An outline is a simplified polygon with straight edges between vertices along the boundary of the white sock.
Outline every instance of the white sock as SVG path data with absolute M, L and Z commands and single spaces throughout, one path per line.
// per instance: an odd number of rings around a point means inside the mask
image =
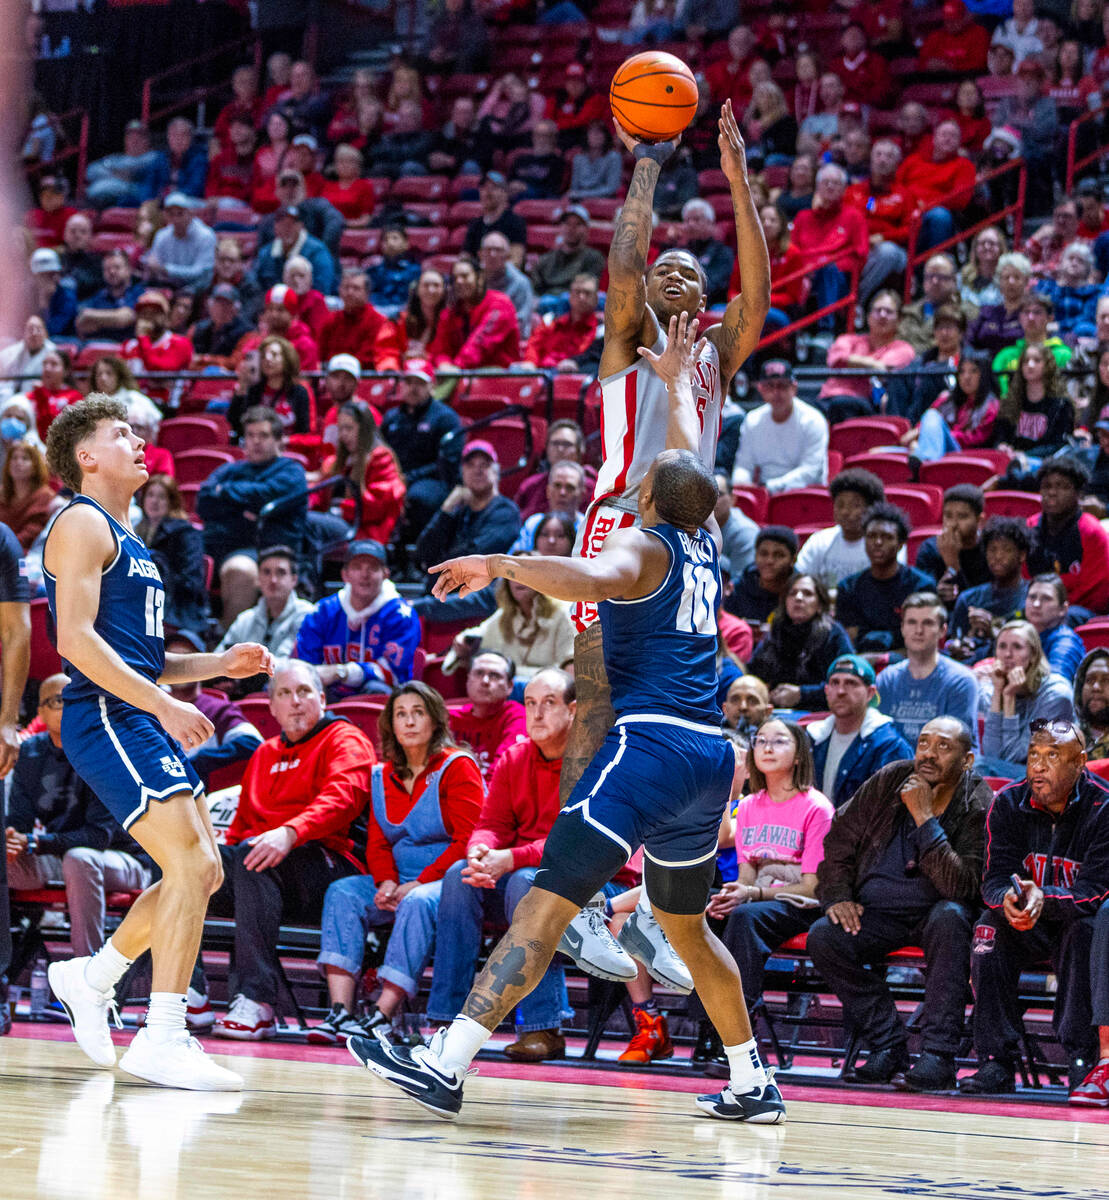
M 442 1046 L 438 1053 L 439 1060 L 447 1071 L 465 1073 L 476 1055 L 491 1036 L 492 1032 L 467 1016 L 459 1015 L 453 1021 L 446 1031 Z
M 640 894 L 636 904 L 636 908 L 649 916 L 653 916 L 652 906 L 647 894 L 646 886 L 642 885 L 640 890 Z
M 109 939 L 101 948 L 86 964 L 84 971 L 85 980 L 94 990 L 104 993 L 112 991 L 134 961 L 123 956 Z
M 733 1094 L 740 1094 L 764 1087 L 768 1080 L 758 1052 L 756 1040 L 752 1038 L 743 1043 L 735 1046 L 723 1046 L 731 1068 L 730 1085 Z
M 156 1041 L 167 1041 L 173 1034 L 186 1030 L 187 994 L 151 992 L 145 1027 Z

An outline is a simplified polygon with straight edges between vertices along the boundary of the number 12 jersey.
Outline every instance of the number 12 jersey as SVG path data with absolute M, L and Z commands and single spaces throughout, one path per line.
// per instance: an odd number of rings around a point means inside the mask
M 162 675 L 165 663 L 163 618 L 165 591 L 159 572 L 144 542 L 130 529 L 122 525 L 92 498 L 78 494 L 69 505 L 85 504 L 94 508 L 105 518 L 116 544 L 116 554 L 101 574 L 99 606 L 93 628 L 130 668 L 154 682 Z M 64 670 L 71 680 L 65 691 L 66 702 L 90 697 L 111 695 L 70 664 L 64 662 Z M 57 624 L 56 579 L 44 568 L 44 579 L 51 614 Z

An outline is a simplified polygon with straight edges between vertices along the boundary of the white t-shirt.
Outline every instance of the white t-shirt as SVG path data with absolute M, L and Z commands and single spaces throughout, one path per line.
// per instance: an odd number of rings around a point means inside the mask
M 795 399 L 790 417 L 783 423 L 774 422 L 769 405 L 764 404 L 748 414 L 742 427 L 733 476 L 733 484 L 753 483 L 756 467 L 759 473 L 758 482 L 771 494 L 790 489 L 827 483 L 828 424 L 821 412 L 809 404 Z
M 850 575 L 869 568 L 869 562 L 865 548 L 865 537 L 851 543 L 844 538 L 842 528 L 838 525 L 817 531 L 808 537 L 799 551 L 796 566 L 798 572 L 818 576 L 828 589 L 835 589 L 840 581 Z M 907 562 L 904 545 L 898 555 L 898 562 Z
M 821 790 L 827 795 L 833 795 L 835 791 L 835 781 L 839 766 L 842 758 L 858 735 L 858 731 L 847 734 L 841 734 L 833 729 L 828 741 L 828 752 L 825 764 Z

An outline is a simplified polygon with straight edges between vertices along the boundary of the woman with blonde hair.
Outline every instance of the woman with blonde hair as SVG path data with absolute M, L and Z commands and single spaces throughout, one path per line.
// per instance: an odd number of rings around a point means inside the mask
M 33 443 L 25 440 L 14 443 L 7 453 L 0 478 L 0 521 L 11 529 L 25 553 L 29 550 L 53 513 L 61 504 L 54 488 L 50 486 L 49 472 L 42 450 Z
M 968 260 L 960 273 L 960 295 L 962 300 L 980 309 L 984 306 L 1002 303 L 1002 295 L 997 279 L 998 266 L 1001 258 L 1008 250 L 1007 240 L 1003 232 L 997 227 L 989 226 L 979 231 L 973 240 Z
M 757 84 L 754 88 L 751 102 L 744 116 L 744 123 L 750 138 L 749 150 L 760 152 L 767 165 L 777 165 L 791 162 L 794 154 L 798 130 L 797 122 L 790 111 L 782 90 L 775 82 L 769 80 Z
M 981 702 L 988 702 L 978 770 L 982 774 L 1010 778 L 1022 777 L 1032 725 L 1038 721 L 1074 720 L 1072 684 L 1052 671 L 1035 627 L 1028 621 L 1015 619 L 1006 622 L 998 632 L 992 671 L 987 680 L 981 680 Z
M 414 997 L 433 948 L 443 875 L 455 861 L 463 858 L 485 796 L 479 766 L 469 752 L 457 745 L 450 730 L 446 705 L 439 693 L 421 681 L 411 681 L 391 693 L 378 721 L 382 760 L 373 767 L 366 855 L 367 874 L 350 876 L 332 883 L 325 895 L 319 964 L 326 976 L 331 1008 L 325 1020 L 308 1034 L 310 1043 L 334 1044 L 339 1038 L 387 1027 Z M 369 928 L 393 925 L 383 965 L 377 970 L 382 989 L 376 1006 L 370 1005 L 365 1016 L 357 1016 L 355 999 Z
M 502 579 L 496 585 L 495 594 L 497 610 L 477 626 L 465 630 L 456 637 L 442 667 L 445 675 L 466 667 L 477 653 L 495 651 L 512 659 L 516 665 L 516 690 L 522 699 L 522 689 L 538 672 L 551 667 L 567 668 L 573 661 L 574 630 L 569 615 L 569 605 L 538 592 L 524 584 Z M 530 556 L 536 552 L 523 552 L 517 556 Z

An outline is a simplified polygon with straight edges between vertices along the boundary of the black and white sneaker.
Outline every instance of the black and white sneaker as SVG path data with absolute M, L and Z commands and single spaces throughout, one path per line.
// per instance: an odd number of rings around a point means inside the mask
M 332 1007 L 327 1016 L 317 1025 L 309 1029 L 306 1040 L 311 1045 L 333 1045 L 350 1036 L 366 1033 L 363 1024 L 364 1018 L 360 1018 L 349 1012 L 344 1005 L 336 1003 Z
M 465 1072 L 447 1072 L 440 1064 L 436 1051 L 442 1044 L 445 1033 L 441 1029 L 432 1039 L 430 1045 L 409 1046 L 391 1044 L 383 1030 L 377 1029 L 372 1037 L 353 1036 L 348 1039 L 347 1046 L 353 1057 L 375 1075 L 398 1088 L 428 1111 L 445 1120 L 453 1120 L 461 1109 Z
M 773 1081 L 772 1075 L 768 1075 L 768 1082 L 761 1088 L 736 1095 L 728 1085 L 719 1094 L 698 1096 L 696 1102 L 698 1108 L 707 1116 L 719 1119 L 738 1121 L 754 1124 L 776 1124 L 786 1121 L 786 1111 L 781 1093 Z

